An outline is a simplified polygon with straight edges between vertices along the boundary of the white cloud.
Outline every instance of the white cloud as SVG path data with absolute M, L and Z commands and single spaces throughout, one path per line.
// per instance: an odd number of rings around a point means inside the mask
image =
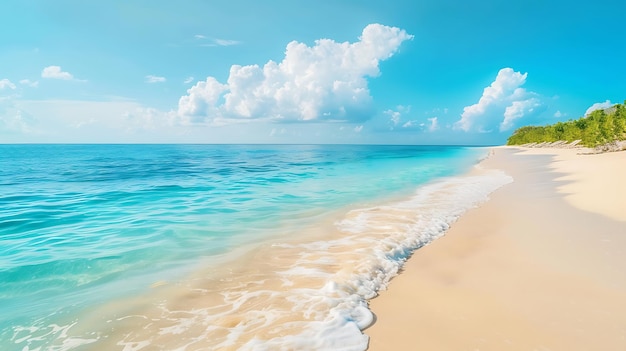
M 391 130 L 400 123 L 401 119 L 402 119 L 401 116 L 406 114 L 410 112 L 410 110 L 411 106 L 408 106 L 398 105 L 395 110 L 389 109 L 382 112 L 387 115 L 388 115 L 390 119 L 388 120 L 390 121 L 392 125 L 390 128 Z
M 503 68 L 498 73 L 496 78 L 489 86 L 485 88 L 481 97 L 477 103 L 464 108 L 460 119 L 454 124 L 454 128 L 463 130 L 467 132 L 472 131 L 486 132 L 494 128 L 499 124 L 501 131 L 513 127 L 514 121 L 523 117 L 528 113 L 535 112 L 541 104 L 535 93 L 527 91 L 521 87 L 526 81 L 527 73 L 516 72 L 511 68 Z
M 500 125 L 500 131 L 505 131 L 510 129 L 514 126 L 514 121 L 530 113 L 534 112 L 534 109 L 540 106 L 540 101 L 536 98 L 530 98 L 530 99 L 519 101 L 513 101 L 511 105 L 506 107 L 504 114 L 504 119 Z
M 209 77 L 204 81 L 199 82 L 187 90 L 188 94 L 180 98 L 178 111 L 179 115 L 189 118 L 189 122 L 199 122 L 203 121 L 205 116 L 211 115 L 216 118 L 219 114 L 218 107 L 216 107 L 218 100 L 228 88 L 228 86 L 220 83 L 213 77 Z
M 394 109 L 390 109 L 383 111 L 383 115 L 387 115 L 384 119 L 372 120 L 373 125 L 380 131 L 394 131 L 398 126 L 402 129 L 396 129 L 399 131 L 424 132 L 434 132 L 442 128 L 441 127 L 439 117 L 435 116 L 428 118 L 406 119 L 411 110 L 411 106 L 405 106 L 399 105 Z M 446 113 L 445 109 L 436 108 L 431 111 L 425 111 L 426 114 L 430 114 L 434 112 Z
M 240 44 L 240 42 L 235 40 L 218 39 L 214 39 L 215 44 L 219 45 L 220 46 L 231 46 Z
M 9 80 L 5 78 L 0 80 L 0 89 L 4 89 L 8 88 L 13 90 L 17 88 L 16 87 L 14 83 L 13 83 Z
M 68 80 L 72 80 L 74 79 L 73 75 L 68 72 L 62 70 L 60 66 L 53 66 L 55 65 L 46 67 L 42 70 L 41 76 L 42 78 L 55 79 Z
M 395 111 L 390 109 L 383 112 L 383 113 L 389 116 L 390 116 L 390 120 L 394 126 L 398 125 L 399 121 L 400 123 L 400 118 L 401 114 L 399 111 Z
M 363 129 L 363 125 L 358 125 L 360 126 L 356 126 L 354 129 L 354 130 L 356 133 L 360 133 Z
M 232 65 L 226 84 L 222 84 L 212 77 L 198 83 L 189 89 L 179 100 L 178 115 L 193 122 L 242 119 L 268 119 L 276 121 L 349 120 L 362 120 L 371 116 L 370 104 L 372 99 L 369 93 L 367 78 L 379 76 L 379 62 L 392 56 L 398 49 L 401 43 L 413 37 L 403 30 L 378 24 L 371 24 L 364 29 L 359 41 L 352 43 L 347 42 L 339 43 L 329 39 L 320 39 L 312 46 L 293 41 L 287 45 L 284 58 L 280 63 L 269 61 L 262 67 L 255 65 L 242 66 Z
M 152 75 L 147 75 L 145 78 L 146 83 L 156 83 L 165 82 L 166 80 L 166 78 L 164 77 Z
M 230 46 L 237 45 L 241 44 L 241 42 L 236 40 L 222 39 L 218 38 L 211 38 L 201 34 L 197 34 L 193 36 L 197 40 L 201 42 L 199 46 L 211 47 L 222 46 Z
M 428 118 L 428 120 L 430 123 L 428 126 L 428 130 L 429 132 L 433 132 L 439 129 L 438 118 L 439 117 L 431 117 L 433 118 Z
M 554 117 L 559 118 L 563 116 L 564 116 L 566 115 L 559 110 L 558 110 L 554 113 Z
M 402 125 L 402 128 L 410 128 L 414 126 L 415 126 L 415 125 L 414 121 L 408 121 Z
M 394 125 L 397 125 L 400 121 L 400 115 L 401 115 L 399 111 L 393 111 L 389 110 L 386 112 L 388 112 Z
M 589 115 L 592 112 L 596 110 L 609 108 L 610 107 L 614 105 L 610 100 L 607 100 L 604 102 L 595 103 L 588 108 L 585 113 L 585 116 Z
M 184 81 L 184 84 L 188 84 L 192 82 L 194 79 L 194 77 L 192 76 L 187 77 Z
M 31 81 L 28 79 L 23 79 L 19 81 L 20 84 L 25 85 L 31 87 L 38 87 L 39 83 L 38 81 Z

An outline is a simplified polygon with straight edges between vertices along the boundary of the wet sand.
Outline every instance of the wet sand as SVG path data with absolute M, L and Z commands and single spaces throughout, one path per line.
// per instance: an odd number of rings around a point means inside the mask
M 538 149 L 524 150 L 504 147 L 494 149 L 494 155 L 482 163 L 481 167 L 502 169 L 514 178 L 514 182 L 492 193 L 491 199 L 480 207 L 469 211 L 455 223 L 445 236 L 416 251 L 406 264 L 403 272 L 390 283 L 389 289 L 370 301 L 370 306 L 378 320 L 364 332 L 370 336 L 369 350 L 626 350 L 626 152 L 591 155 L 579 155 L 580 150 Z

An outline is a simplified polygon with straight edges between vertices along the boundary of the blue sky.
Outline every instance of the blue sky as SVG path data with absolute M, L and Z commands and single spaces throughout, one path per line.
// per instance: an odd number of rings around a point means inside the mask
M 626 28 L 623 24 L 626 2 L 614 0 L 583 2 L 526 0 L 463 2 L 447 0 L 377 1 L 192 1 L 130 0 L 85 1 L 7 0 L 0 2 L 0 143 L 31 142 L 109 143 L 341 143 L 424 144 L 502 144 L 514 129 L 525 124 L 545 124 L 582 116 L 592 106 L 602 106 L 626 100 Z

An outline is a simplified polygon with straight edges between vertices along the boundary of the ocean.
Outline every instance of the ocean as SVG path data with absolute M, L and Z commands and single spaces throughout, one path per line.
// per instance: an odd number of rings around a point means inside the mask
M 366 303 L 390 282 L 413 251 L 440 236 L 462 213 L 486 200 L 490 193 L 512 179 L 500 171 L 467 172 L 479 169 L 478 162 L 489 154 L 486 148 L 447 146 L 261 145 L 0 145 L 0 350 L 366 350 L 368 338 L 362 331 L 374 321 Z

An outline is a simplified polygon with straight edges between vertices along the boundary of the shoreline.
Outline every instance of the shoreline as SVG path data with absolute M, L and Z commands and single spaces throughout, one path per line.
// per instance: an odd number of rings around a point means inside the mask
M 181 276 L 168 279 L 158 274 L 134 283 L 143 292 L 83 307 L 75 314 L 58 320 L 62 333 L 49 343 L 55 346 L 72 345 L 87 350 L 112 349 L 141 349 L 156 345 L 170 349 L 183 348 L 241 350 L 258 349 L 329 350 L 342 349 L 365 350 L 369 338 L 361 332 L 373 321 L 366 302 L 396 274 L 411 251 L 441 235 L 455 219 L 477 204 L 486 200 L 488 193 L 512 180 L 498 171 L 467 177 L 463 176 L 488 154 L 487 148 L 457 153 L 428 158 L 406 173 L 412 177 L 424 172 L 426 180 L 401 193 L 390 193 L 388 188 L 376 193 L 378 197 L 368 197 L 312 216 L 309 210 L 302 219 L 292 216 L 272 226 L 272 235 L 247 246 L 233 245 L 241 255 L 220 255 L 191 260 L 194 268 L 179 272 Z M 28 343 L 48 336 L 50 327 L 43 324 L 26 324 L 20 329 L 29 331 L 28 339 L 17 338 Z M 452 174 L 436 175 L 449 168 Z
M 402 271 L 379 296 L 370 301 L 370 308 L 376 316 L 376 322 L 363 332 L 370 336 L 369 350 L 594 350 L 626 350 L 626 238 L 622 233 L 626 225 L 626 187 L 619 185 L 620 177 L 626 174 L 626 153 L 610 153 L 594 155 L 578 155 L 576 149 L 528 149 L 497 147 L 492 156 L 480 164 L 487 169 L 501 169 L 514 178 L 514 182 L 494 191 L 487 202 L 463 215 L 443 237 L 416 251 L 406 263 Z
M 93 350 L 148 349 L 157 345 L 166 349 L 255 349 L 334 350 L 347 345 L 363 351 L 369 339 L 360 331 L 372 321 L 366 302 L 396 272 L 412 249 L 446 230 L 449 219 L 493 191 L 494 179 L 473 179 L 467 187 L 455 178 L 474 166 L 488 149 L 440 146 L 307 146 L 296 149 L 237 146 L 227 150 L 211 147 L 161 146 L 157 149 L 134 146 L 119 160 L 119 145 L 88 148 L 29 149 L 4 176 L 9 198 L 7 212 L 17 214 L 14 224 L 2 228 L 9 241 L 37 214 L 40 206 L 20 206 L 20 202 L 44 203 L 54 216 L 16 242 L 26 249 L 7 256 L 15 271 L 4 271 L 5 315 L 0 324 L 0 349 L 43 348 Z M 11 183 L 8 179 L 19 176 L 35 154 L 52 154 L 30 172 L 27 180 Z M 56 192 L 59 177 L 70 163 L 76 188 Z M 69 213 L 82 215 L 68 222 L 58 221 Z M 107 172 L 122 164 L 123 171 Z

